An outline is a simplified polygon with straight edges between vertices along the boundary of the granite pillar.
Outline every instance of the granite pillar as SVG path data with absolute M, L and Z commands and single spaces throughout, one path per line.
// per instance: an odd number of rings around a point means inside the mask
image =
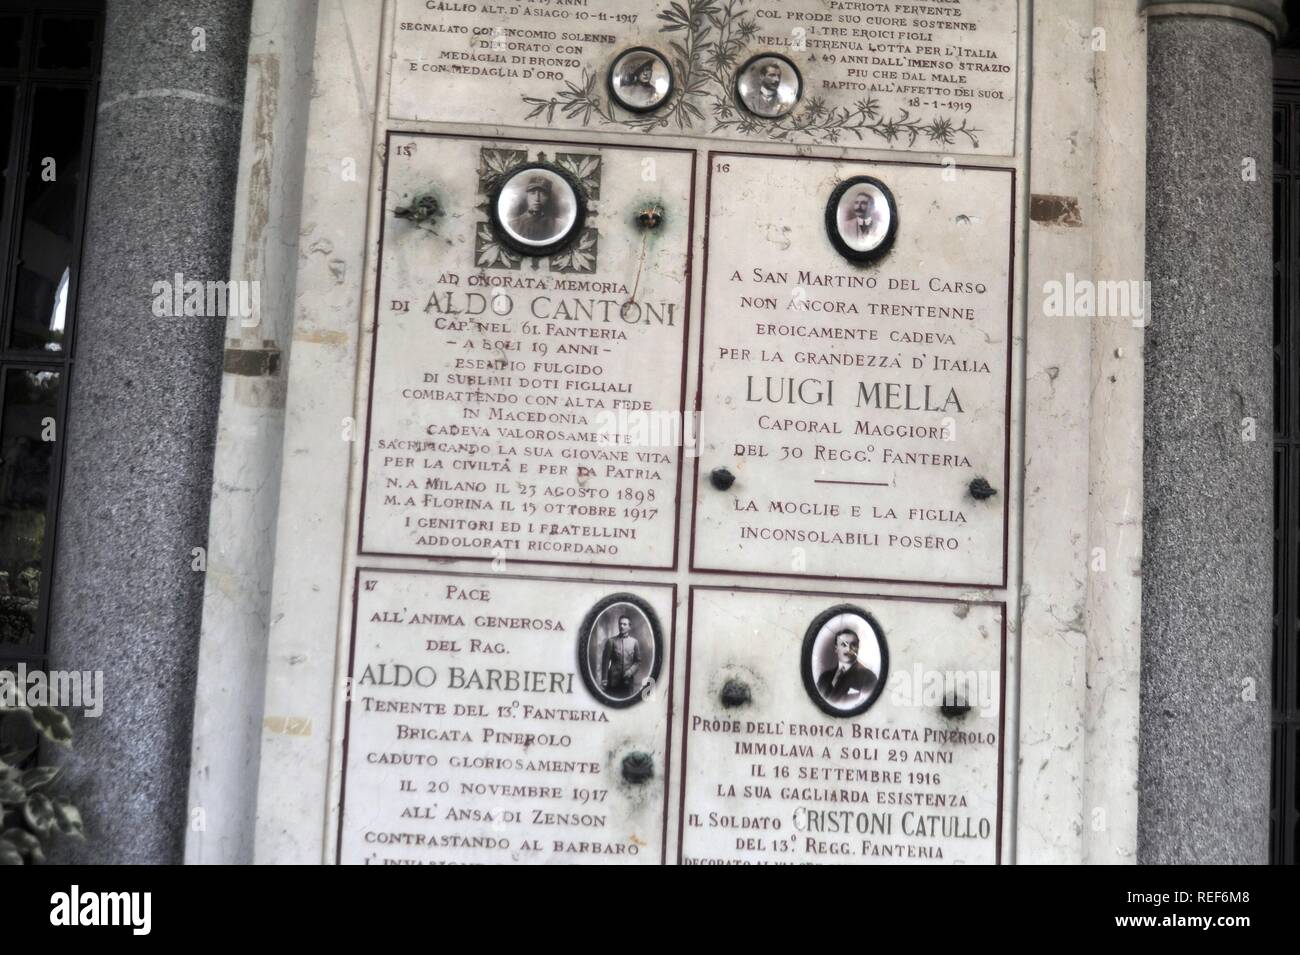
M 1147 271 L 1151 305 L 1145 345 L 1144 530 L 1138 859 L 1144 863 L 1265 863 L 1268 837 L 1272 563 L 1271 35 L 1281 18 L 1280 3 L 1246 0 L 1240 4 L 1160 3 L 1148 5 Z
M 226 320 L 220 316 L 158 317 L 153 307 L 156 281 L 227 279 L 249 22 L 249 0 L 186 0 L 164 4 L 142 0 L 109 0 L 88 207 L 66 437 L 66 462 L 52 597 L 51 666 L 105 672 L 103 716 L 79 721 L 73 750 L 65 761 L 64 789 L 86 816 L 87 840 L 55 854 L 62 861 L 171 864 L 182 859 L 195 675 L 204 581 L 194 549 L 205 547 Z

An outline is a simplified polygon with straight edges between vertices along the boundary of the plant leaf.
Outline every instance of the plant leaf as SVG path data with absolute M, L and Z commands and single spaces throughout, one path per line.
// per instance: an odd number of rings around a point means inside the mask
M 23 856 L 16 846 L 3 837 L 0 837 L 0 865 L 23 865 L 24 861 Z
M 52 782 L 60 773 L 60 767 L 40 766 L 28 770 L 22 774 L 21 781 L 23 786 L 29 791 L 37 789 Z
M 8 842 L 33 863 L 38 864 L 44 862 L 45 858 L 40 841 L 32 834 L 24 830 L 16 828 L 12 828 L 0 833 L 0 843 Z
M 23 802 L 27 797 L 26 789 L 19 781 L 12 779 L 0 780 L 0 804 L 18 804 Z
M 56 826 L 63 835 L 78 838 L 84 838 L 84 825 L 82 817 L 78 809 L 72 804 L 64 800 L 56 800 L 55 805 Z
M 65 747 L 69 746 L 73 735 L 71 724 L 66 715 L 54 707 L 44 706 L 32 707 L 32 718 L 38 730 L 47 738 L 57 744 Z
M 36 793 L 29 796 L 23 806 L 24 818 L 30 828 L 37 834 L 41 836 L 48 835 L 58 822 L 53 801 L 47 796 L 42 793 Z

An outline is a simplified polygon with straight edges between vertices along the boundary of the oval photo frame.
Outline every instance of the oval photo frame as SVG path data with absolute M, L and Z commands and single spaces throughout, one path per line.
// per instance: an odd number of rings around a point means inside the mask
M 663 639 L 661 626 L 653 609 L 647 601 L 630 593 L 617 593 L 599 600 L 585 616 L 578 633 L 576 648 L 578 668 L 587 689 L 598 702 L 612 708 L 626 708 L 641 702 L 646 688 L 657 685 L 663 661 Z M 633 671 L 628 670 L 628 644 L 622 650 L 606 649 L 613 639 L 617 639 L 621 629 L 620 617 L 628 617 L 628 634 L 634 641 L 640 656 Z M 649 652 L 651 660 L 644 659 Z
M 838 718 L 854 717 L 863 713 L 871 707 L 883 692 L 889 674 L 889 652 L 882 627 L 869 612 L 851 604 L 841 604 L 830 608 L 814 618 L 806 632 L 801 653 L 801 672 L 805 689 L 812 702 L 825 713 Z M 844 697 L 841 704 L 830 697 L 835 670 L 823 668 L 818 673 L 814 657 L 825 654 L 825 642 L 833 640 L 846 629 L 853 629 L 861 642 L 868 634 L 874 638 L 878 652 L 878 672 L 873 672 L 876 681 L 867 690 L 854 683 L 854 672 L 851 667 L 837 695 Z M 839 617 L 851 617 L 861 621 L 860 628 L 838 627 L 832 634 L 827 627 Z M 856 658 L 861 651 L 861 643 L 853 661 L 855 666 L 865 666 Z
M 612 101 L 627 111 L 635 113 L 650 113 L 660 108 L 670 100 L 675 90 L 675 78 L 671 65 L 663 54 L 653 48 L 644 46 L 634 46 L 618 52 L 610 63 L 606 78 L 607 91 Z M 663 68 L 667 79 L 667 86 L 660 96 L 656 90 L 657 99 L 645 105 L 637 105 L 627 100 L 620 84 L 620 68 L 631 56 L 641 55 L 649 58 Z
M 737 106 L 750 115 L 762 120 L 771 121 L 781 120 L 792 113 L 801 101 L 803 93 L 803 80 L 801 72 L 792 60 L 781 54 L 770 52 L 762 52 L 750 57 L 737 69 L 733 82 L 733 96 Z M 759 63 L 766 60 L 776 61 L 781 67 L 780 84 L 784 84 L 788 68 L 793 80 L 793 98 L 778 111 L 763 112 L 759 108 L 757 89 L 746 89 L 747 78 Z
M 579 183 L 566 171 L 552 163 L 532 162 L 518 165 L 500 177 L 489 198 L 489 216 L 493 231 L 497 238 L 511 250 L 528 257 L 543 257 L 562 250 L 574 240 L 584 227 L 587 210 L 586 198 Z M 502 202 L 526 203 L 528 193 L 533 191 L 547 192 L 549 211 L 543 213 L 535 227 L 544 229 L 549 225 L 554 227 L 554 235 L 543 233 L 535 242 L 525 237 L 519 224 L 523 213 L 501 213 Z M 572 203 L 572 220 L 564 224 L 570 212 L 565 206 Z M 557 185 L 565 191 L 558 199 L 555 195 Z
M 898 210 L 892 191 L 881 181 L 872 176 L 860 175 L 841 182 L 832 192 L 825 209 L 825 225 L 828 238 L 841 256 L 853 262 L 863 264 L 872 262 L 884 256 L 892 247 L 898 229 Z M 841 207 L 854 190 L 870 198 L 873 206 L 883 206 L 883 217 L 888 218 L 879 229 L 879 235 L 870 232 L 864 237 L 845 235 L 846 222 L 844 212 Z M 882 213 L 874 208 L 871 213 L 873 230 Z

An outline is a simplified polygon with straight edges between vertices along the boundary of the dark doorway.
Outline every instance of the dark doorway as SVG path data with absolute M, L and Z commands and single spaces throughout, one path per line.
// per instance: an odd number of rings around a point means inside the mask
M 103 26 L 103 0 L 0 0 L 0 668 L 44 669 L 54 530 L 58 507 L 65 400 L 72 363 L 79 258 L 98 85 Z

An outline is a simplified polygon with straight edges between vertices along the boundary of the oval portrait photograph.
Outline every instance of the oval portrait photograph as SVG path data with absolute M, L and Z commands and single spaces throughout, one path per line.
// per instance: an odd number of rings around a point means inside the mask
M 836 187 L 828 201 L 825 216 L 828 235 L 840 254 L 853 261 L 866 263 L 882 256 L 892 244 L 897 227 L 897 210 L 893 194 L 884 183 L 870 176 L 858 176 L 845 181 Z
M 644 47 L 635 47 L 624 51 L 617 56 L 610 67 L 608 83 L 611 96 L 621 107 L 634 112 L 649 112 L 661 106 L 671 95 L 673 88 L 673 75 L 667 61 L 658 51 Z
M 778 119 L 790 113 L 797 103 L 802 93 L 802 78 L 794 64 L 784 56 L 769 53 L 755 56 L 745 62 L 736 73 L 736 97 L 740 104 L 751 113 L 764 119 Z
M 585 214 L 585 204 L 580 190 L 567 175 L 557 168 L 543 163 L 533 163 L 518 167 L 502 177 L 491 202 L 491 213 L 494 227 L 498 235 L 507 246 L 525 255 L 538 256 L 552 253 L 567 245 L 581 228 Z
M 623 593 L 604 598 L 587 613 L 578 635 L 578 662 L 583 681 L 596 699 L 610 707 L 628 707 L 640 701 L 644 690 L 657 682 L 662 658 L 662 635 L 657 617 L 648 603 L 634 595 Z
M 888 674 L 888 650 L 880 625 L 865 611 L 851 605 L 840 605 L 829 609 L 813 620 L 806 632 L 801 660 L 803 682 L 810 697 L 819 708 L 832 715 L 843 717 L 855 716 L 867 710 L 882 693 Z

